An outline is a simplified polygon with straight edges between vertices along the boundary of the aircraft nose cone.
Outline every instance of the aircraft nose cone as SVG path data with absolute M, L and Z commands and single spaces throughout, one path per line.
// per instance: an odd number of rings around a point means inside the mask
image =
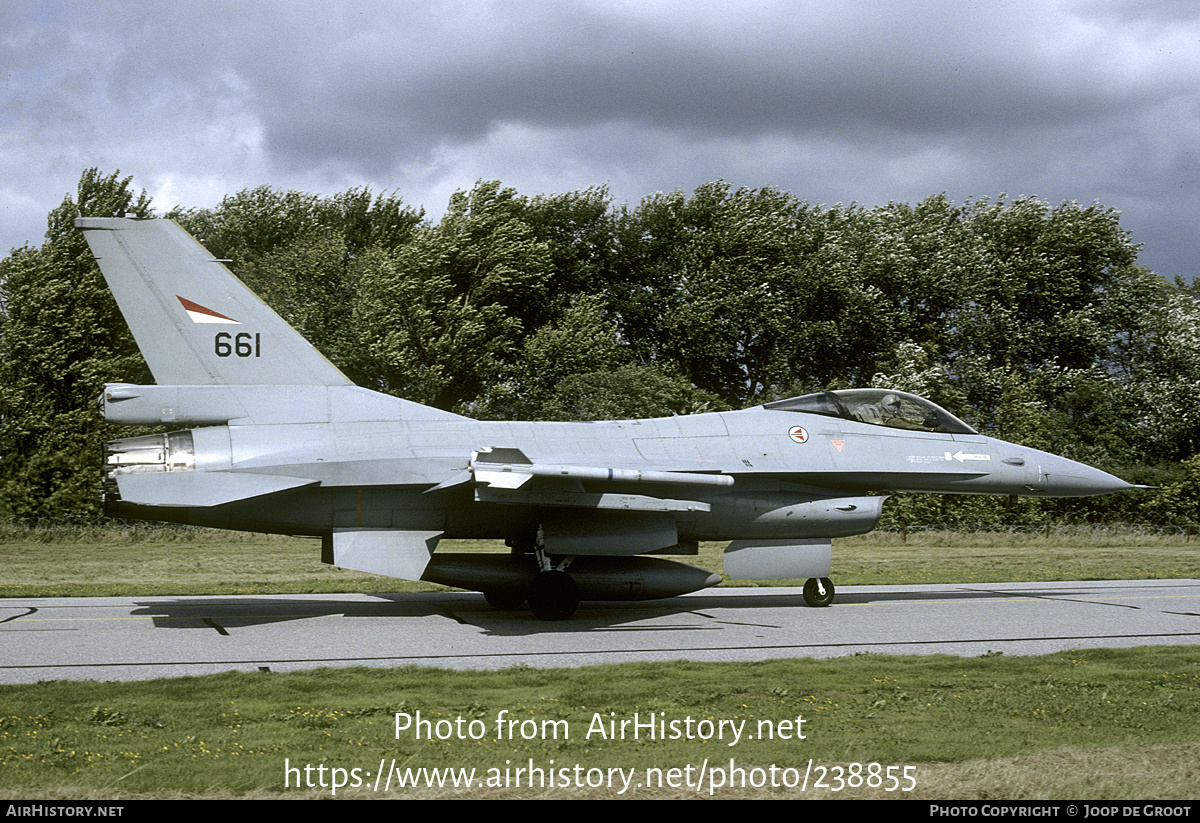
M 1037 487 L 1052 496 L 1072 497 L 1098 495 L 1130 489 L 1134 486 L 1107 472 L 1074 461 L 1047 455 L 1050 459 L 1039 460 L 1039 481 Z

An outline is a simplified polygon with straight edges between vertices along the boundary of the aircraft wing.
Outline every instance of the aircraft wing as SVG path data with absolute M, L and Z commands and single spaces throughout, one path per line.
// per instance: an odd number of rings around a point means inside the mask
M 735 479 L 728 475 L 597 466 L 539 463 L 531 460 L 518 448 L 490 447 L 473 452 L 466 476 L 454 478 L 457 482 L 474 481 L 476 502 L 542 508 L 542 534 L 547 550 L 554 554 L 624 556 L 669 549 L 679 543 L 676 514 L 709 512 L 712 505 L 687 494 L 701 490 L 708 492 L 733 485 Z M 630 488 L 645 487 L 645 493 L 633 493 Z M 663 492 L 678 488 L 680 497 Z M 604 488 L 608 483 L 618 487 L 611 491 Z
M 664 512 L 708 512 L 709 504 L 694 500 L 666 497 L 659 494 L 638 494 L 582 491 L 582 481 L 594 484 L 642 484 L 652 486 L 686 487 L 712 489 L 733 486 L 734 478 L 728 475 L 576 465 L 534 463 L 518 448 L 487 448 L 473 452 L 468 477 L 477 484 L 475 494 L 477 501 L 541 506 Z M 537 479 L 567 481 L 563 483 L 535 483 Z M 456 480 L 461 481 L 469 478 L 461 475 Z

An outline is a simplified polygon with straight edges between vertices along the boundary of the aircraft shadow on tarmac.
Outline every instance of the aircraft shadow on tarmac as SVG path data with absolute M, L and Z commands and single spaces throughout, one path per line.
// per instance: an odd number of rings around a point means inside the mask
M 725 620 L 740 610 L 760 612 L 773 609 L 802 609 L 815 615 L 838 612 L 841 607 L 879 603 L 892 603 L 992 599 L 999 597 L 1069 596 L 1071 592 L 1031 592 L 975 590 L 949 591 L 839 592 L 837 602 L 824 610 L 807 607 L 798 588 L 776 593 L 760 588 L 746 588 L 744 594 L 697 595 L 681 598 L 627 602 L 583 602 L 573 618 L 561 621 L 540 621 L 525 608 L 502 612 L 488 605 L 481 594 L 456 592 L 371 594 L 363 597 L 202 597 L 140 602 L 130 616 L 151 617 L 154 627 L 170 629 L 201 629 L 226 634 L 242 629 L 299 620 L 339 618 L 393 618 L 399 620 L 439 617 L 475 627 L 492 636 L 514 636 L 583 633 L 599 631 L 666 631 L 693 632 L 719 629 L 718 622 L 670 624 L 662 619 L 684 614 L 705 617 L 719 610 Z M 653 624 L 639 625 L 653 619 Z
M 620 628 L 631 630 L 639 627 L 622 625 L 694 611 L 698 603 L 670 599 L 636 602 L 584 602 L 571 620 L 543 621 L 534 617 L 527 608 L 505 611 L 497 610 L 487 604 L 482 595 L 473 593 L 402 593 L 369 595 L 372 599 L 336 599 L 275 598 L 266 601 L 253 598 L 204 597 L 140 603 L 131 616 L 150 617 L 155 627 L 169 629 L 203 629 L 229 635 L 248 628 L 301 620 L 360 618 L 411 620 L 442 618 L 467 626 L 473 626 L 488 635 L 505 636 L 568 634 Z M 664 631 L 696 631 L 696 626 L 655 624 L 641 629 Z M 789 605 L 804 604 L 799 594 L 783 598 Z M 735 603 L 726 598 L 722 605 L 727 608 Z

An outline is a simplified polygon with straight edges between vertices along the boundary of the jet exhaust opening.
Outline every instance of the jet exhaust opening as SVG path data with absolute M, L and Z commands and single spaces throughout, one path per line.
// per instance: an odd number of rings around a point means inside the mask
M 185 430 L 161 434 L 141 436 L 110 441 L 104 444 L 104 461 L 102 471 L 102 486 L 105 503 L 120 501 L 120 495 L 117 480 L 118 476 L 146 472 L 191 471 L 195 465 L 195 447 L 191 430 Z

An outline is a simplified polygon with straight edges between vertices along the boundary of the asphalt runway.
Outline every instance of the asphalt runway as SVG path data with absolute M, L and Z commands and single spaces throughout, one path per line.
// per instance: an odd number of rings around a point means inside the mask
M 1165 580 L 843 587 L 830 608 L 806 608 L 799 588 L 723 588 L 671 599 L 638 603 L 584 603 L 569 622 L 541 622 L 525 611 L 497 612 L 473 593 L 13 599 L 0 601 L 0 684 L 63 679 L 134 680 L 240 670 L 290 671 L 320 667 L 424 665 L 458 669 L 496 669 L 520 664 L 543 667 L 654 660 L 745 661 L 787 657 L 831 657 L 861 653 L 981 655 L 990 651 L 1023 656 L 1077 648 L 1191 644 L 1200 642 L 1200 579 Z

